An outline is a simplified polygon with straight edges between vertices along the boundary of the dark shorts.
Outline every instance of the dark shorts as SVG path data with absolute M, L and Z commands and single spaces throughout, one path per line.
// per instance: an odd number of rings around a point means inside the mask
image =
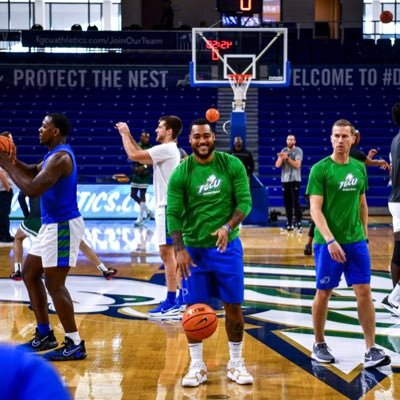
M 202 303 L 207 303 L 211 298 L 215 297 L 229 304 L 241 304 L 244 299 L 244 280 L 243 249 L 240 239 L 237 238 L 228 243 L 226 251 L 223 253 L 219 252 L 216 247 L 210 248 L 202 248 L 188 247 L 186 248 L 197 267 L 191 267 L 191 275 L 187 281 L 188 294 L 184 298 L 185 302 L 189 304 Z
M 369 284 L 371 279 L 371 267 L 369 251 L 366 241 L 340 245 L 346 254 L 346 263 L 340 263 L 333 260 L 330 255 L 326 244 L 314 244 L 314 250 L 316 269 L 316 285 L 317 289 L 325 290 L 334 288 L 338 286 L 340 281 L 341 275 L 344 274 L 348 287 L 357 284 Z
M 35 237 L 37 236 L 41 226 L 41 218 L 27 218 L 22 221 L 20 225 L 20 229 L 28 236 L 32 236 Z

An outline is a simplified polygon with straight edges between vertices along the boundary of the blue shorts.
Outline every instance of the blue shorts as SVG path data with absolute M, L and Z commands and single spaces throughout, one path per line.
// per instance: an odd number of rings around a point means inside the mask
M 326 244 L 314 244 L 314 250 L 316 269 L 316 285 L 317 289 L 325 290 L 334 288 L 338 286 L 340 281 L 341 276 L 343 272 L 348 286 L 356 284 L 369 284 L 371 279 L 371 265 L 368 247 L 366 241 L 354 243 L 341 245 L 346 257 L 346 263 L 340 263 L 333 260 L 330 255 Z
M 185 247 L 197 267 L 191 266 L 191 276 L 186 280 L 188 292 L 184 299 L 186 304 L 207 303 L 213 296 L 229 304 L 241 304 L 244 299 L 244 278 L 243 249 L 240 239 L 238 237 L 229 243 L 224 253 L 218 252 L 217 247 L 205 248 Z

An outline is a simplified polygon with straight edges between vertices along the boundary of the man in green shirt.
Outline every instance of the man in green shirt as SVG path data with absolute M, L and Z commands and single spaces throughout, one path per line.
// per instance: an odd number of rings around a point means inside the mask
M 351 146 L 355 141 L 354 127 L 349 121 L 342 119 L 335 122 L 332 128 L 331 139 L 333 153 L 312 166 L 306 193 L 310 196 L 310 206 L 311 216 L 316 226 L 314 251 L 316 268 L 316 284 L 317 288 L 312 307 L 315 340 L 311 357 L 322 363 L 334 363 L 335 359 L 325 341 L 324 332 L 328 308 L 328 302 L 334 288 L 338 286 L 342 274 L 344 273 L 348 286 L 352 286 L 357 299 L 358 315 L 363 330 L 367 350 L 364 360 L 364 368 L 377 367 L 390 364 L 391 358 L 375 346 L 375 312 L 370 289 L 371 272 L 370 259 L 367 241 L 368 208 L 365 195 L 367 187 L 367 177 L 365 165 L 349 156 Z
M 228 335 L 230 359 L 227 369 L 227 377 L 239 384 L 253 384 L 253 378 L 246 370 L 242 356 L 242 344 L 244 329 L 244 321 L 241 305 L 244 299 L 244 282 L 243 251 L 239 236 L 239 225 L 251 210 L 251 198 L 246 171 L 241 161 L 235 157 L 225 153 L 214 151 L 215 143 L 215 135 L 208 121 L 204 119 L 192 121 L 189 138 L 193 153 L 182 162 L 171 175 L 168 187 L 167 210 L 168 227 L 174 242 L 177 258 L 177 274 L 179 278 L 184 277 L 188 292 L 184 299 L 187 304 L 206 303 L 214 296 L 223 301 L 226 318 L 226 330 Z M 182 381 L 183 386 L 197 386 L 206 381 L 206 366 L 203 360 L 203 348 L 202 341 L 197 341 L 187 338 L 191 359 L 190 369 Z

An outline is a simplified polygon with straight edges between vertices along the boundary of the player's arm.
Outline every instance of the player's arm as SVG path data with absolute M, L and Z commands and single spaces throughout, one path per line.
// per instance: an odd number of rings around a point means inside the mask
M 365 164 L 368 166 L 375 166 L 380 167 L 380 168 L 385 170 L 389 168 L 389 166 L 387 162 L 383 159 L 372 159 L 369 157 L 367 157 L 365 161 Z
M 252 207 L 252 199 L 250 190 L 248 177 L 244 166 L 242 162 L 238 159 L 234 159 L 233 180 L 234 196 L 236 203 L 236 207 L 234 212 L 231 218 L 226 224 L 232 229 L 238 226 L 250 212 Z
M 72 160 L 69 154 L 65 152 L 58 152 L 49 157 L 45 167 L 40 170 L 32 179 L 31 173 L 26 173 L 25 169 L 19 167 L 19 164 L 15 164 L 14 168 L 10 168 L 9 175 L 16 185 L 29 197 L 36 197 L 41 195 L 55 184 L 60 178 L 68 176 L 71 174 L 73 167 Z
M 322 209 L 324 201 L 324 197 L 320 195 L 314 195 L 310 194 L 310 209 L 311 217 L 315 224 L 317 228 L 325 240 L 327 244 L 329 252 L 333 260 L 340 262 L 346 262 L 345 254 L 339 243 L 337 243 L 332 233 L 329 228 L 328 224 Z
M 295 153 L 295 159 L 291 159 L 290 156 L 287 160 L 288 164 L 294 168 L 299 169 L 301 168 L 302 163 L 303 153 L 301 149 L 300 148 L 296 148 L 298 149 L 298 152 Z
M 235 205 L 235 209 L 230 218 L 224 225 L 212 233 L 212 236 L 217 237 L 216 246 L 219 252 L 225 252 L 229 239 L 230 232 L 240 224 L 250 212 L 252 207 L 252 200 L 249 186 L 249 182 L 246 170 L 242 162 L 238 158 L 233 158 L 231 162 L 232 171 L 233 191 Z
M 129 128 L 127 124 L 123 122 L 119 122 L 114 126 L 119 132 L 122 138 L 123 145 L 124 149 L 130 160 L 136 161 L 145 164 L 153 164 L 153 160 L 147 150 L 142 150 L 138 144 L 134 139 L 131 134 Z
M 365 237 L 368 238 L 368 207 L 365 194 L 366 193 L 362 194 L 361 194 L 359 198 L 360 204 L 360 218 L 364 229 Z
M 287 158 L 287 161 L 289 165 L 297 169 L 299 169 L 301 167 L 302 161 L 301 159 L 294 160 L 290 158 Z
M 38 165 L 34 164 L 27 164 L 19 160 L 14 157 L 9 157 L 6 153 L 2 152 L 0 152 L 0 166 L 4 168 L 7 172 L 11 171 L 13 169 L 18 169 L 22 173 L 32 178 L 37 175 L 38 171 Z
M 176 262 L 177 260 L 176 272 L 178 280 L 185 279 L 191 274 L 190 267 L 195 265 L 192 260 L 184 245 L 182 232 L 183 228 L 182 220 L 182 216 L 184 208 L 184 202 L 185 188 L 183 182 L 181 172 L 180 174 L 181 168 L 176 168 L 170 177 L 168 184 L 167 199 L 167 209 L 166 209 L 168 229 L 172 238 L 176 254 Z
M 277 159 L 275 165 L 276 168 L 280 168 L 282 165 L 284 161 L 288 159 L 288 153 L 283 151 L 279 153 L 277 153 Z

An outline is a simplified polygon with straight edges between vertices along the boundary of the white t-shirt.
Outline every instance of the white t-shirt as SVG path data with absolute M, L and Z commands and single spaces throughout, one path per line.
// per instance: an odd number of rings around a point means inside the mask
M 157 145 L 147 150 L 153 161 L 153 180 L 155 199 L 155 207 L 166 206 L 168 181 L 173 171 L 180 163 L 180 154 L 175 142 L 168 142 L 168 143 Z

